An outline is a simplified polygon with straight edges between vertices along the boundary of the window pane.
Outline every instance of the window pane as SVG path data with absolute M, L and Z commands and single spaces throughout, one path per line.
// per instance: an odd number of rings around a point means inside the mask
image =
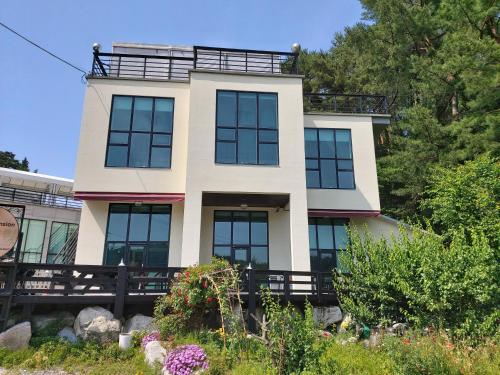
M 334 230 L 335 234 L 335 248 L 338 249 L 344 249 L 347 247 L 348 243 L 348 237 L 346 227 L 343 222 L 335 222 Z
M 217 110 L 217 125 L 236 127 L 236 92 L 230 92 L 218 91 Z
M 118 265 L 123 258 L 124 258 L 125 252 L 125 243 L 108 243 L 107 245 L 106 254 L 105 265 L 114 265 L 114 266 Z
M 158 132 L 172 133 L 173 113 L 174 101 L 171 99 L 155 99 L 155 109 L 154 118 L 153 131 Z
M 277 132 L 276 130 L 260 130 L 259 133 L 259 141 L 262 142 L 276 142 L 278 141 Z
M 320 257 L 320 271 L 323 272 L 330 272 L 334 269 L 336 265 L 335 265 L 333 252 L 321 252 Z
M 240 266 L 240 268 L 246 268 L 248 264 L 248 259 L 247 257 L 248 253 L 248 249 L 246 248 L 235 248 L 234 251 L 234 264 Z
M 333 229 L 330 220 L 326 219 L 318 219 L 317 222 L 318 240 L 318 244 L 320 249 L 334 249 L 333 236 Z
M 149 206 L 132 206 L 132 212 L 130 217 L 129 234 L 128 241 L 148 241 L 149 218 L 150 218 L 149 211 L 150 213 Z
M 214 256 L 217 257 L 226 259 L 229 262 L 231 262 L 231 247 L 227 246 L 215 246 L 214 249 Z
M 253 93 L 239 93 L 238 98 L 238 126 L 245 126 L 256 127 L 257 123 L 257 95 Z
M 318 272 L 319 270 L 319 263 L 318 252 L 315 250 L 311 250 L 310 252 L 310 256 L 311 270 L 314 272 Z
M 238 130 L 238 162 L 241 164 L 257 164 L 257 145 L 256 130 Z
M 310 249 L 315 249 L 317 248 L 316 231 L 316 226 L 313 224 L 309 224 L 309 245 Z
M 277 128 L 277 95 L 273 94 L 259 94 L 259 128 Z
M 48 253 L 54 255 L 60 252 L 65 243 L 67 239 L 68 231 L 68 224 L 62 223 L 53 222 L 52 225 Z
M 325 158 L 335 158 L 335 151 L 334 134 L 333 130 L 327 129 L 319 129 L 319 139 L 320 157 Z
M 257 270 L 266 270 L 269 268 L 268 265 L 268 248 L 266 247 L 252 247 L 251 250 L 251 260 L 252 268 L 256 269 Z
M 319 169 L 319 164 L 318 159 L 306 159 L 306 168 L 309 169 Z
M 218 129 L 217 130 L 217 140 L 224 140 L 235 141 L 236 139 L 236 131 L 233 129 L 226 129 L 220 128 Z
M 150 167 L 155 168 L 170 168 L 171 163 L 170 158 L 170 148 L 168 147 L 152 147 L 151 150 L 151 160 Z
M 126 167 L 127 165 L 127 152 L 128 147 L 126 146 L 115 146 L 109 145 L 108 150 L 106 166 L 113 167 Z
M 170 223 L 170 213 L 154 213 L 151 215 L 150 234 L 150 241 L 169 241 Z
M 128 132 L 126 133 L 111 132 L 110 134 L 110 138 L 109 142 L 115 144 L 123 144 L 127 145 L 128 144 L 129 134 Z
M 250 244 L 249 237 L 249 212 L 234 212 L 233 217 L 233 244 Z
M 320 160 L 321 172 L 321 188 L 337 188 L 336 173 L 336 167 L 335 160 Z
M 305 129 L 305 153 L 306 157 L 314 158 L 318 157 L 318 148 L 317 131 L 314 129 Z
M 111 212 L 109 216 L 109 220 L 107 232 L 107 236 L 106 237 L 108 241 L 125 241 L 127 236 L 128 222 L 128 210 L 125 212 Z
M 337 163 L 339 171 L 341 169 L 345 169 L 352 170 L 353 168 L 353 164 L 352 160 L 338 160 Z
M 131 142 L 129 160 L 129 167 L 148 167 L 149 162 L 150 142 L 150 138 L 151 138 L 149 134 L 132 133 L 131 138 Z
M 278 145 L 276 144 L 259 144 L 259 164 L 268 165 L 277 165 L 278 163 Z
M 151 131 L 152 114 L 153 104 L 153 98 L 135 98 L 134 109 L 133 117 L 132 130 L 143 131 Z
M 339 188 L 349 189 L 353 189 L 354 187 L 354 179 L 353 172 L 351 172 L 339 171 L 338 175 L 339 181 Z
M 337 157 L 340 158 L 344 158 L 348 159 L 352 158 L 351 141 L 350 131 L 348 130 L 337 130 L 336 133 L 336 137 Z
M 126 263 L 130 266 L 142 266 L 144 261 L 143 262 L 143 258 L 145 250 L 145 246 L 143 245 L 133 245 L 129 247 L 129 256 L 128 263 Z
M 217 142 L 216 158 L 216 162 L 219 163 L 236 163 L 236 143 L 221 142 Z
M 306 173 L 306 182 L 307 188 L 320 188 L 319 173 L 318 171 L 313 171 L 307 170 Z
M 132 105 L 132 97 L 121 97 L 115 96 L 113 99 L 113 107 L 111 119 L 111 130 L 123 130 L 127 131 L 130 130 L 130 125 Z
M 168 263 L 168 243 L 160 243 L 158 244 L 150 244 L 148 250 L 147 265 L 153 267 L 167 267 Z
M 267 220 L 264 216 L 263 218 L 252 218 L 251 229 L 251 245 L 268 245 L 268 227 Z
M 231 216 L 230 212 L 215 212 L 214 231 L 214 244 L 231 244 Z
M 171 142 L 171 135 L 166 135 L 157 134 L 153 135 L 153 145 L 156 146 L 170 146 Z
M 37 263 L 41 261 L 42 249 L 45 236 L 46 225 L 46 221 L 37 220 L 33 220 L 25 219 L 23 223 L 23 241 L 22 248 L 23 252 L 22 254 L 24 262 L 32 262 Z

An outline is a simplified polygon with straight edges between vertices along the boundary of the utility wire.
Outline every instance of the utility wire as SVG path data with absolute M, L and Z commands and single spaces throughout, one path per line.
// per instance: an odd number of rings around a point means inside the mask
M 20 34 L 11 28 L 4 24 L 4 23 L 0 22 L 0 26 L 1 26 L 18 36 L 23 39 L 27 42 L 38 48 L 53 57 L 71 67 L 81 72 L 85 75 L 87 72 L 80 68 L 72 64 L 64 59 L 59 57 L 53 53 L 42 47 L 34 42 L 30 40 L 26 37 Z

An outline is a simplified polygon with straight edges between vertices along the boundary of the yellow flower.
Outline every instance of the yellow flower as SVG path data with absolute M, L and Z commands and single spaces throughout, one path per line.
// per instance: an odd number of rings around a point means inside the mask
M 222 327 L 217 330 L 217 331 L 220 336 L 224 336 L 225 334 L 224 327 Z

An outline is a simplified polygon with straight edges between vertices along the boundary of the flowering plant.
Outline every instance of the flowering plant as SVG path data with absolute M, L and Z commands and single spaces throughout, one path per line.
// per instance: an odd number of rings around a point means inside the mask
M 170 352 L 165 359 L 164 364 L 164 369 L 172 375 L 189 375 L 198 370 L 204 370 L 208 369 L 208 363 L 207 356 L 204 350 L 197 345 L 185 345 L 177 348 Z
M 142 338 L 141 345 L 142 348 L 145 348 L 148 343 L 154 341 L 160 341 L 161 337 L 159 332 L 155 331 L 146 335 Z

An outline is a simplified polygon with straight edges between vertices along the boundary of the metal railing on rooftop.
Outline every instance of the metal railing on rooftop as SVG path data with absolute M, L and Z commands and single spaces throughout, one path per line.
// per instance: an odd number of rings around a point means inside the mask
M 77 209 L 81 209 L 82 205 L 82 202 L 66 196 L 47 193 L 43 192 L 39 192 L 7 187 L 0 187 L 0 201 L 9 201 L 21 203 L 61 208 Z
M 335 94 L 309 93 L 304 95 L 304 112 L 322 112 L 343 113 L 388 114 L 388 108 L 387 97 L 382 95 L 347 94 Z
M 178 50 L 171 51 L 169 55 L 145 55 L 139 54 L 105 53 L 94 51 L 92 67 L 90 77 L 134 78 L 169 80 L 189 80 L 189 70 L 198 69 L 203 70 L 274 74 L 298 74 L 298 53 L 221 48 L 213 47 L 194 46 L 192 51 Z

